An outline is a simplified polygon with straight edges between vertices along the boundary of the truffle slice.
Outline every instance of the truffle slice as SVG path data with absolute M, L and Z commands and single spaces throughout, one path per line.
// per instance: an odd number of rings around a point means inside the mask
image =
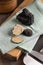
M 14 35 L 20 35 L 24 30 L 23 26 L 18 24 L 14 27 L 14 28 L 12 32 Z
M 17 43 L 17 44 L 23 42 L 24 40 L 24 39 L 18 36 L 14 36 L 13 38 L 12 36 L 12 42 Z

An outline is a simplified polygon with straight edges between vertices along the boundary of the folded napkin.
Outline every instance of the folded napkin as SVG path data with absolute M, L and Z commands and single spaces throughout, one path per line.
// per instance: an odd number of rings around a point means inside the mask
M 33 25 L 30 26 L 36 31 L 41 34 L 43 34 L 43 15 L 39 10 L 36 5 L 36 0 L 34 3 L 29 6 L 25 7 L 32 13 L 33 13 L 34 17 L 34 21 Z
M 32 12 L 34 16 L 35 19 L 33 20 L 35 21 L 33 25 L 30 26 L 31 29 L 35 32 L 32 37 L 28 37 L 22 36 L 25 40 L 23 43 L 19 44 L 14 44 L 9 40 L 11 40 L 11 36 L 9 35 L 9 31 L 11 31 L 11 30 L 14 26 L 16 24 L 20 24 L 18 22 L 14 22 L 16 21 L 15 18 L 17 15 L 18 14 L 22 11 L 22 10 L 19 12 L 13 17 L 12 18 L 12 19 L 5 23 L 0 27 L 0 48 L 3 53 L 5 53 L 9 51 L 18 46 L 23 48 L 24 49 L 25 49 L 30 52 L 31 52 L 34 47 L 36 43 L 39 38 L 39 37 L 43 32 L 43 28 L 42 30 L 43 26 L 43 16 L 37 8 L 35 2 L 34 3 L 26 7 L 26 8 Z
M 8 42 L 8 37 L 7 37 L 3 34 L 4 33 L 0 31 L 0 50 L 1 50 L 3 54 L 16 47 L 18 46 L 14 45 L 13 46 L 10 42 L 9 44 L 10 39 L 10 37 Z
M 38 33 L 36 34 L 35 34 L 29 42 L 26 42 L 26 44 L 23 44 L 19 47 L 21 47 L 28 51 L 31 52 L 34 47 L 36 43 L 40 36 L 41 35 L 43 34 L 43 14 L 38 10 L 35 2 L 29 6 L 25 7 L 32 13 L 33 13 L 34 17 L 34 22 L 30 27 L 36 32 Z M 31 51 L 30 51 L 30 50 L 31 50 Z
M 34 36 L 28 41 L 21 45 L 19 46 L 22 48 L 26 50 L 30 53 L 34 47 L 39 38 L 40 35 L 35 35 L 37 36 Z

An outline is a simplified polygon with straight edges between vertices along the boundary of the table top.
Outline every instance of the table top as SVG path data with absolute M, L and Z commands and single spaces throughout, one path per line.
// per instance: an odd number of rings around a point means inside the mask
M 19 60 L 15 62 L 15 61 L 10 61 L 6 59 L 3 59 L 3 54 L 1 54 L 1 52 L 0 52 L 0 65 L 26 65 L 23 63 L 23 58 L 25 56 L 25 53 L 23 53 Z M 43 35 L 41 35 L 38 41 L 37 44 L 39 44 L 40 46 L 38 50 L 36 46 L 33 50 L 38 51 L 39 52 L 41 48 L 43 48 Z M 5 21 L 8 18 L 8 16 L 10 16 L 12 12 L 7 14 L 0 14 L 0 24 L 3 23 L 3 21 Z M 17 6 L 24 0 L 20 0 L 18 1 L 18 5 Z M 42 45 L 41 44 L 42 44 Z M 36 45 L 37 46 L 37 45 Z

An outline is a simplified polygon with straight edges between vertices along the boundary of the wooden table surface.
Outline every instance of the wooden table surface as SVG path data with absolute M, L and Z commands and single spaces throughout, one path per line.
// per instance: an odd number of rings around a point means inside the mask
M 10 61 L 6 59 L 4 59 L 2 54 L 1 53 L 0 51 L 0 65 L 24 65 L 23 60 L 24 55 L 25 56 L 24 52 L 22 55 L 19 59 L 18 61 Z
M 0 65 L 24 65 L 24 63 L 23 63 L 23 58 L 25 54 L 23 53 L 19 60 L 15 62 L 15 61 L 9 61 L 9 60 L 3 58 L 3 54 L 1 54 L 1 52 L 0 52 Z M 0 14 L 0 24 L 3 23 L 3 21 L 5 21 L 5 19 L 7 19 L 9 15 L 10 17 L 11 13 L 8 13 L 8 14 Z M 39 41 L 36 43 L 41 44 L 42 43 L 42 45 L 43 45 L 43 35 L 40 37 Z M 18 5 L 17 6 L 24 0 L 20 0 L 18 1 Z M 39 48 L 39 50 L 36 49 L 36 48 L 34 48 L 36 51 L 39 51 L 41 49 Z M 28 4 L 28 2 L 27 3 L 25 2 L 26 4 Z M 24 5 L 23 7 L 26 6 Z M 29 1 L 29 0 L 28 0 Z M 43 47 L 43 46 L 42 46 Z

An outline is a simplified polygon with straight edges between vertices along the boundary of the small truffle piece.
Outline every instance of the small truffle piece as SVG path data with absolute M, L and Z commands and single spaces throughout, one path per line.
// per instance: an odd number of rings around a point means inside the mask
M 20 35 L 24 30 L 23 26 L 19 24 L 17 24 L 14 28 L 12 32 L 14 35 Z
M 26 9 L 24 9 L 22 13 L 21 11 L 21 13 L 16 16 L 18 17 L 16 17 L 18 21 L 19 21 L 23 24 L 29 26 L 33 24 L 34 22 L 34 15 Z
M 13 38 L 12 36 L 12 42 L 19 44 L 20 43 L 24 41 L 24 39 L 23 38 L 18 36 L 14 36 Z
M 9 60 L 18 60 L 20 57 L 22 53 L 22 50 L 17 48 L 16 48 L 12 50 L 5 54 L 4 54 L 3 58 L 5 58 Z
M 32 36 L 32 30 L 28 29 L 25 29 L 22 34 L 26 36 Z

